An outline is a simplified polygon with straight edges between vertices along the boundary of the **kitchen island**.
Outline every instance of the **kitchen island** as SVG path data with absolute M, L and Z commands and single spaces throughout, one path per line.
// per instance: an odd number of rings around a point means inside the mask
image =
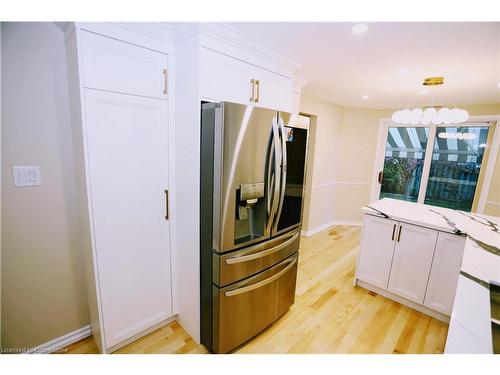
M 491 281 L 500 282 L 500 218 L 385 198 L 363 207 L 362 211 L 365 215 L 363 234 L 355 279 L 356 284 L 379 293 L 442 320 L 450 321 L 445 353 L 492 353 L 492 341 L 489 285 Z

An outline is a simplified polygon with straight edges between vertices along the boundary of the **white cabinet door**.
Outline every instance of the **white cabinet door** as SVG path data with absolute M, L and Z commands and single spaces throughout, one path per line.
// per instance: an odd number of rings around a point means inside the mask
M 250 69 L 250 65 L 241 61 L 205 48 L 202 48 L 200 52 L 200 88 L 202 97 L 219 101 L 228 101 L 243 104 L 251 104 L 252 89 Z
M 291 112 L 292 83 L 291 79 L 262 69 L 254 70 L 255 77 L 258 81 L 256 92 L 258 99 L 257 105 L 265 108 L 274 109 Z
M 105 343 L 108 348 L 172 316 L 169 233 L 169 222 L 165 219 L 166 203 L 165 189 L 168 189 L 168 157 L 167 102 L 163 100 L 85 89 L 86 136 L 88 172 L 96 257 L 100 287 Z
M 359 257 L 356 274 L 356 278 L 362 280 L 380 288 L 386 289 L 389 277 L 394 248 L 396 228 L 398 224 L 394 221 L 369 215 L 365 215 L 364 220 L 363 235 L 361 243 Z
M 167 80 L 164 71 L 167 67 L 167 55 L 162 53 L 89 32 L 83 31 L 81 36 L 82 44 L 82 59 L 83 83 L 85 87 L 157 98 L 167 98 L 165 93 Z
M 220 101 L 228 101 L 243 104 L 251 104 L 255 106 L 291 112 L 292 84 L 291 78 L 278 74 L 206 48 L 202 48 L 200 52 L 200 84 L 201 96 L 208 99 Z
M 443 232 L 439 232 L 425 298 L 423 305 L 447 315 L 451 314 L 464 250 L 465 244 L 465 237 L 455 235 Z
M 396 243 L 388 287 L 388 291 L 403 297 L 411 301 L 423 304 L 428 279 L 438 232 L 434 230 L 404 223 L 400 223 L 396 239 Z

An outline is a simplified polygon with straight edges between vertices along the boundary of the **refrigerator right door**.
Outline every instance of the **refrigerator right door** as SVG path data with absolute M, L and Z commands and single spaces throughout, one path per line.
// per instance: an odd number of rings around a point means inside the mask
M 308 130 L 304 128 L 294 127 L 283 125 L 288 123 L 288 114 L 280 113 L 280 120 L 283 122 L 279 125 L 282 136 L 282 150 L 284 150 L 284 166 L 282 166 L 282 179 L 281 199 L 272 235 L 274 236 L 287 231 L 293 228 L 300 226 L 303 203 L 303 196 L 305 179 L 306 157 L 308 134 Z

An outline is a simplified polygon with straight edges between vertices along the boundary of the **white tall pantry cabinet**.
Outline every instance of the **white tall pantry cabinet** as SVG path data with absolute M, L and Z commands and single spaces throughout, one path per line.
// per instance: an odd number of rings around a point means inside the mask
M 172 273 L 170 240 L 169 197 L 168 56 L 165 52 L 141 45 L 137 40 L 130 41 L 102 35 L 102 30 L 77 24 L 67 31 L 66 42 L 76 168 L 84 242 L 83 250 L 87 252 L 88 290 L 93 335 L 101 352 L 110 352 L 165 322 L 173 316 Z

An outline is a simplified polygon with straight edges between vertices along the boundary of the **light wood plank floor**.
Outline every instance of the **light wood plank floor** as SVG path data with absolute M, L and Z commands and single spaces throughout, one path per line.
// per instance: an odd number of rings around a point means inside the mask
M 302 238 L 298 268 L 298 277 L 295 303 L 283 317 L 262 333 L 237 349 L 234 353 L 443 353 L 448 325 L 362 288 L 352 286 L 360 236 L 360 227 L 337 226 L 308 238 Z M 116 353 L 205 353 L 208 351 L 201 345 L 197 345 L 176 321 L 151 333 L 117 351 Z M 68 347 L 68 353 L 97 353 L 95 344 L 91 336 Z

